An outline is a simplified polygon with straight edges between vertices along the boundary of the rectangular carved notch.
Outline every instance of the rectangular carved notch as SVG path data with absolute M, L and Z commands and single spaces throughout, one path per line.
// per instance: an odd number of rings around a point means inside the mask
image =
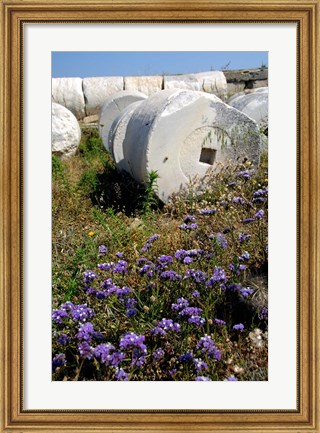
M 214 149 L 206 148 L 202 148 L 199 161 L 206 164 L 213 165 L 214 162 L 216 157 L 216 150 Z

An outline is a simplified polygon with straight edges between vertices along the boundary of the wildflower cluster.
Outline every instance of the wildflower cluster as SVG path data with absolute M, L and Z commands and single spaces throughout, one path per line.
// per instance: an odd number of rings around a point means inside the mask
M 256 173 L 252 167 L 242 166 L 237 172 L 226 174 L 223 184 L 209 198 L 198 196 L 197 200 L 176 223 L 172 236 L 156 233 L 142 240 L 139 246 L 132 244 L 132 254 L 128 253 L 129 249 L 111 252 L 112 246 L 104 241 L 95 252 L 100 262 L 83 272 L 82 285 L 76 298 L 63 303 L 52 311 L 53 331 L 53 354 L 52 367 L 54 380 L 113 380 L 117 381 L 138 380 L 191 380 L 200 381 L 223 380 L 231 381 L 248 380 L 254 375 L 262 380 L 256 371 L 267 365 L 266 347 L 267 313 L 267 303 L 262 301 L 255 278 L 264 273 L 267 265 L 267 202 L 268 190 L 266 177 Z

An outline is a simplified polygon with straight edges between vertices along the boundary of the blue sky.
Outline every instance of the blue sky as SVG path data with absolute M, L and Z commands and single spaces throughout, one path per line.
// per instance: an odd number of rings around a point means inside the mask
M 128 76 L 189 73 L 213 70 L 230 69 L 244 69 L 258 67 L 264 65 L 268 66 L 268 52 L 262 52 L 157 52 L 52 52 L 52 77 L 75 77 L 110 76 Z

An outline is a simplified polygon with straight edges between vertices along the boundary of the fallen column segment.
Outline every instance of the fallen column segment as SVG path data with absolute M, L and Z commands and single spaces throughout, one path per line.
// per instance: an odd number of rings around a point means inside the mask
M 52 98 L 53 102 L 57 103 L 64 106 L 69 110 L 75 115 L 77 119 L 81 119 L 86 116 L 85 107 L 85 101 L 82 89 L 82 78 L 56 78 L 52 80 Z
M 151 171 L 157 171 L 159 177 L 157 182 L 159 199 L 166 202 L 172 193 L 176 193 L 195 176 L 202 177 L 211 169 L 218 167 L 218 163 L 225 163 L 230 161 L 241 161 L 246 158 L 255 163 L 259 163 L 261 141 L 258 127 L 256 122 L 237 110 L 227 105 L 214 95 L 202 92 L 183 90 L 164 90 L 150 97 L 137 106 L 132 112 L 125 131 L 122 131 L 124 163 L 125 168 L 138 182 L 146 182 L 148 175 Z
M 132 103 L 137 101 L 146 99 L 148 97 L 144 94 L 139 92 L 127 91 L 121 91 L 111 95 L 104 103 L 99 113 L 99 133 L 104 145 L 107 150 L 111 153 L 111 149 L 109 141 L 109 133 L 112 125 L 114 121 L 125 108 Z
M 66 158 L 70 156 L 74 155 L 79 145 L 81 137 L 81 132 L 80 127 L 76 118 L 68 109 L 61 105 L 56 103 L 52 103 L 52 153 L 62 158 Z

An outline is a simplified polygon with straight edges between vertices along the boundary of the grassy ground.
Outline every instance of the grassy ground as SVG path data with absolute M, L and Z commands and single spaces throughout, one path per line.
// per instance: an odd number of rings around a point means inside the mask
M 53 186 L 52 202 L 53 222 L 53 380 L 267 380 L 267 156 L 263 156 L 259 167 L 253 167 L 248 160 L 239 166 L 224 166 L 219 174 L 209 176 L 201 182 L 194 181 L 187 190 L 174 197 L 170 204 L 163 206 L 154 198 L 153 191 L 156 187 L 156 176 L 150 177 L 148 185 L 144 187 L 135 183 L 130 177 L 119 174 L 97 135 L 96 131 L 89 128 L 83 131 L 79 153 L 65 162 L 52 157 Z

